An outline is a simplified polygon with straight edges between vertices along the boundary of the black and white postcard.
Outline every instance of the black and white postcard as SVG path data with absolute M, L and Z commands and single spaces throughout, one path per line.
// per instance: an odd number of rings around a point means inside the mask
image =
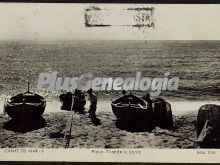
M 220 5 L 201 4 L 114 4 L 86 3 L 82 4 L 42 3 L 0 3 L 0 149 L 0 160 L 57 161 L 110 162 L 201 162 L 206 161 L 212 163 L 220 161 L 220 51 Z

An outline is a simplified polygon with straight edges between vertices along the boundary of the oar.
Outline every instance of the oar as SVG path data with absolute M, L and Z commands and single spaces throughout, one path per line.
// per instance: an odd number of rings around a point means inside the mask
M 29 88 L 30 84 L 29 80 L 28 82 L 28 92 L 27 90 L 28 94 L 30 92 Z

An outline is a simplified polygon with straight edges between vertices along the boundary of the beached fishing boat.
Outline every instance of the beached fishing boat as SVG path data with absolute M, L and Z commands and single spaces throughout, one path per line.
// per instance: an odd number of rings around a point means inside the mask
M 65 110 L 69 111 L 73 110 L 78 112 L 83 113 L 84 109 L 85 109 L 84 107 L 86 103 L 85 97 L 83 93 L 79 91 L 78 91 L 74 93 L 70 92 L 64 93 L 59 96 L 60 100 L 62 104 L 61 106 L 61 110 Z
M 112 102 L 111 104 L 113 112 L 117 119 L 127 121 L 137 120 L 140 121 L 148 121 L 152 116 L 152 110 L 148 105 L 148 103 L 144 100 L 132 94 L 128 94 L 121 97 Z
M 5 112 L 13 119 L 23 119 L 27 118 L 32 119 L 36 119 L 40 117 L 44 112 L 46 106 L 46 102 L 44 98 L 41 96 L 35 93 L 29 91 L 29 82 L 28 84 L 28 91 L 24 93 L 21 93 L 12 97 L 5 103 L 4 108 Z

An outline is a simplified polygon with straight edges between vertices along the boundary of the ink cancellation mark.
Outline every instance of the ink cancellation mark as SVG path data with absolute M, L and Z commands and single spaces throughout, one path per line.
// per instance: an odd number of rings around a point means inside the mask
M 154 15 L 154 8 L 152 7 L 134 8 L 120 9 L 122 10 L 114 9 L 109 10 L 107 9 L 102 9 L 98 7 L 94 6 L 88 7 L 90 8 L 85 9 L 85 26 L 88 27 L 100 27 L 119 26 L 128 26 L 142 28 L 154 28 L 155 26 L 153 15 Z

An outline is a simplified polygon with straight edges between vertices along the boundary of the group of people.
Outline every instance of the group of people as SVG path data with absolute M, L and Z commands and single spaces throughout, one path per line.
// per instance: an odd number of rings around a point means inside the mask
M 83 110 L 85 110 L 84 106 L 86 105 L 85 95 L 84 94 L 81 90 L 75 89 L 74 92 L 70 92 L 70 91 L 65 94 L 61 94 L 60 96 L 60 100 L 62 103 L 61 109 L 64 110 L 73 111 L 78 112 L 82 114 L 86 111 Z M 97 108 L 97 97 L 94 93 L 92 89 L 89 89 L 87 92 L 89 96 L 90 104 L 89 111 L 88 109 L 89 115 L 89 117 L 95 117 L 96 110 Z
M 90 104 L 88 112 L 89 113 L 89 117 L 94 118 L 96 116 L 97 102 L 97 97 L 96 95 L 91 88 L 87 91 L 89 98 Z M 75 100 L 79 100 L 83 97 L 84 97 L 83 93 L 79 90 L 76 89 L 74 93 L 74 100 L 77 99 Z M 147 94 L 141 98 L 147 102 L 149 107 L 152 108 L 152 101 L 149 94 Z M 125 90 L 123 90 L 122 93 L 124 95 L 126 95 L 127 94 Z

